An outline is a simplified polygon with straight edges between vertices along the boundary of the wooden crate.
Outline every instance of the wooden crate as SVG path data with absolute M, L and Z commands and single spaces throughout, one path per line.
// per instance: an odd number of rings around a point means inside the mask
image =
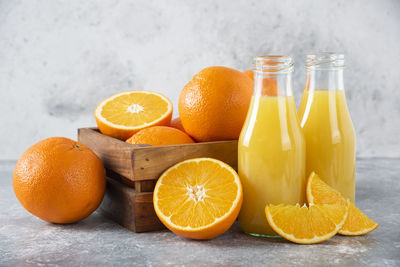
M 162 229 L 163 226 L 157 217 L 154 210 L 153 203 L 153 189 L 158 178 L 166 169 L 175 164 L 186 159 L 201 157 L 210 157 L 218 159 L 225 162 L 236 169 L 237 167 L 237 141 L 226 141 L 164 146 L 133 145 L 102 134 L 96 128 L 82 128 L 78 130 L 78 141 L 92 149 L 99 157 L 105 166 L 107 173 L 107 186 L 106 193 L 100 208 L 100 212 L 107 217 L 115 221 L 123 226 L 136 232 L 144 232 Z
M 153 203 L 153 192 L 145 192 L 139 193 L 133 188 L 127 186 L 113 179 L 107 178 L 107 184 L 105 196 L 100 206 L 100 212 L 106 217 L 135 232 L 144 232 L 158 230 L 165 228 L 159 220 L 154 210 Z
M 98 155 L 105 165 L 109 177 L 120 181 L 127 185 L 135 188 L 137 192 L 147 192 L 152 191 L 158 178 L 166 169 L 175 164 L 186 159 L 201 157 L 210 157 L 218 159 L 237 169 L 237 140 L 230 141 L 208 142 L 189 144 L 163 146 L 133 145 L 111 137 L 101 134 L 96 128 L 82 128 L 78 130 L 78 141 L 92 149 Z

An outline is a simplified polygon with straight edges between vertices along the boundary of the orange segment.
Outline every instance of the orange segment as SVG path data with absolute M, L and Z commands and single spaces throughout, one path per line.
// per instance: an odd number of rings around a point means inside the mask
M 95 114 L 96 121 L 99 129 L 102 133 L 119 139 L 125 140 L 140 130 L 147 127 L 158 125 L 169 125 L 172 114 L 172 104 L 168 98 L 158 93 L 147 91 L 129 91 L 114 95 L 104 100 L 96 107 Z
M 238 174 L 228 165 L 219 160 L 208 158 L 197 158 L 183 161 L 171 167 L 161 175 L 155 187 L 154 194 L 154 208 L 158 217 L 164 224 L 168 228 L 176 234 L 186 238 L 199 239 L 211 239 L 225 232 L 234 222 L 239 212 L 242 201 L 242 188 Z
M 297 205 L 271 205 L 266 206 L 265 210 L 268 223 L 274 231 L 286 239 L 299 244 L 312 244 L 322 242 L 330 238 L 336 234 L 345 222 L 348 212 L 348 206 L 338 205 L 312 205 L 309 207 Z
M 343 204 L 347 203 L 346 199 L 337 191 L 328 185 L 321 179 L 319 177 L 315 172 L 312 172 L 309 177 L 307 181 L 306 190 L 306 195 L 308 203 L 317 204 L 337 204 L 335 203 Z
M 348 218 L 343 226 L 339 231 L 339 234 L 346 235 L 361 235 L 366 234 L 374 230 L 378 227 L 378 224 L 373 221 L 356 207 L 352 202 L 350 205 Z
M 332 188 L 321 179 L 318 175 L 313 172 L 308 179 L 307 185 L 306 192 L 307 199 L 310 204 L 330 204 L 337 203 L 345 206 L 346 200 L 339 192 Z M 351 202 L 349 209 L 349 213 L 347 219 L 342 227 L 339 231 L 339 234 L 348 235 L 361 235 L 366 234 L 374 230 L 378 227 L 378 224 L 373 221 L 366 215 L 362 212 Z

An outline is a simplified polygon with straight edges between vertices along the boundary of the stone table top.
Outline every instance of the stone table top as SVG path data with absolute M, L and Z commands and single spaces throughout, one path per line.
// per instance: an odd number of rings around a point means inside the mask
M 357 188 L 356 193 L 357 205 L 368 215 L 380 224 L 379 228 L 368 235 L 355 237 L 336 236 L 324 243 L 313 245 L 297 245 L 281 239 L 266 239 L 253 237 L 242 233 L 236 224 L 227 232 L 214 240 L 206 241 L 186 240 L 166 230 L 148 233 L 134 233 L 103 217 L 96 212 L 81 222 L 69 225 L 58 225 L 45 222 L 33 216 L 21 207 L 14 194 L 12 187 L 12 174 L 15 161 L 0 161 L 0 266 L 135 266 L 267 266 L 400 266 L 400 159 L 358 159 L 357 164 Z

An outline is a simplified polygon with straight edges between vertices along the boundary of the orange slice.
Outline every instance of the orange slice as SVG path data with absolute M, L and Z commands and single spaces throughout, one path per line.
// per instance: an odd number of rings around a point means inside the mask
M 153 199 L 154 207 L 157 215 L 166 227 L 176 234 L 185 238 L 200 239 L 209 239 L 214 238 L 228 230 L 235 220 L 238 215 L 242 202 L 243 195 L 242 188 L 238 174 L 228 165 L 221 161 L 210 158 L 196 158 L 183 161 L 171 167 L 161 175 L 155 187 Z
M 337 191 L 321 180 L 319 176 L 313 172 L 308 179 L 307 184 L 306 193 L 307 199 L 310 204 L 331 204 L 336 203 L 344 205 L 346 203 L 346 199 Z M 361 235 L 366 234 L 374 230 L 378 227 L 378 224 L 373 221 L 366 215 L 362 212 L 352 203 L 350 203 L 349 212 L 348 216 L 346 221 L 338 233 L 344 235 Z
M 164 126 L 168 126 L 170 123 L 173 109 L 171 101 L 166 97 L 159 93 L 147 91 L 129 91 L 114 95 L 102 101 L 95 109 L 95 117 L 99 130 L 104 134 L 123 140 L 125 140 L 130 137 L 135 133 L 144 128 L 157 125 Z
M 299 244 L 312 244 L 322 242 L 332 237 L 337 233 L 344 223 L 347 217 L 348 211 L 348 205 L 346 206 L 337 204 L 325 205 L 312 205 L 308 207 L 304 205 L 302 208 L 299 204 L 293 205 L 271 205 L 266 206 L 265 211 L 268 223 L 274 231 L 286 239 Z

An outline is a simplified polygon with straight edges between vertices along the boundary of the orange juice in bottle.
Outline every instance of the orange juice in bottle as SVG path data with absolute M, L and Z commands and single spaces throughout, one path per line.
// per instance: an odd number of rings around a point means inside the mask
M 288 204 L 305 203 L 305 140 L 301 130 L 292 93 L 292 82 L 293 62 L 290 57 L 282 56 L 264 56 L 255 58 L 254 83 L 254 90 L 248 114 L 239 139 L 238 148 L 238 170 L 243 187 L 243 204 L 238 218 L 241 229 L 246 233 L 259 236 L 276 236 L 275 232 L 269 227 L 264 211 L 267 204 L 278 204 L 283 203 Z
M 351 118 L 347 107 L 343 82 L 344 57 L 342 54 L 325 53 L 321 54 L 308 55 L 306 61 L 306 82 L 301 102 L 298 113 L 306 140 L 307 147 L 306 172 L 307 175 L 314 171 L 331 186 L 340 192 L 347 198 L 354 202 L 355 198 L 355 132 Z

